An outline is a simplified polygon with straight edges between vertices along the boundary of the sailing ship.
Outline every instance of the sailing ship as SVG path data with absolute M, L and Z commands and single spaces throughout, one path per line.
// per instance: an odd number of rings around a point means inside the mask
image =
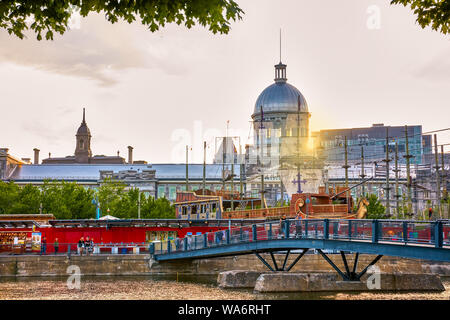
M 312 219 L 322 219 L 326 218 L 335 219 L 363 219 L 366 217 L 368 201 L 363 197 L 358 203 L 357 210 L 353 210 L 354 202 L 349 190 L 352 188 L 338 187 L 336 189 L 330 188 L 327 193 L 324 187 L 319 187 L 318 193 L 299 193 L 293 194 L 290 204 L 286 206 L 268 208 L 266 203 L 259 198 L 245 197 L 237 192 L 225 191 L 224 190 L 214 191 L 200 189 L 195 191 L 181 191 L 177 193 L 175 204 L 177 219 L 196 220 L 221 219 L 281 219 L 298 217 Z

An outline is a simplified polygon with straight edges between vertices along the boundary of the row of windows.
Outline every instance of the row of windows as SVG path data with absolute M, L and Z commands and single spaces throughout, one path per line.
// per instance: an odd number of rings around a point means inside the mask
M 186 185 L 159 185 L 157 191 L 158 189 L 157 196 L 159 199 L 164 197 L 172 201 L 176 199 L 176 195 L 177 191 L 186 191 Z M 215 191 L 222 190 L 222 184 L 212 185 L 207 184 L 205 189 Z M 202 185 L 190 185 L 189 188 L 190 191 L 195 191 L 201 189 Z M 241 192 L 240 188 L 240 184 L 235 183 L 234 188 L 235 191 Z M 225 186 L 226 191 L 231 191 L 231 185 L 228 182 Z
M 268 128 L 264 130 L 262 135 L 264 139 L 265 138 L 269 139 L 272 137 L 276 137 L 278 138 L 282 136 L 282 129 L 276 129 Z M 296 128 L 286 128 L 288 129 L 284 129 L 284 136 L 290 137 L 295 136 L 297 136 L 298 129 Z M 308 129 L 303 127 L 301 128 L 300 129 L 300 136 L 307 136 L 308 134 Z M 257 140 L 259 141 L 260 132 L 258 130 L 257 135 Z

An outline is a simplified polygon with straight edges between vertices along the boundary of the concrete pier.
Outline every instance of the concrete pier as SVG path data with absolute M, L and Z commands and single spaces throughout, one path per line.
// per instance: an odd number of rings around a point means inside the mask
M 234 270 L 232 271 L 227 271 L 219 273 L 217 283 L 220 288 L 254 288 L 257 280 L 263 272 L 253 271 L 248 271 Z
M 439 275 L 427 274 L 404 274 L 400 273 L 392 274 L 380 274 L 378 283 L 368 275 L 364 276 L 361 281 L 342 281 L 341 277 L 335 273 L 291 273 L 285 272 L 269 273 L 265 273 L 250 271 L 236 270 L 223 272 L 219 274 L 217 282 L 219 287 L 224 288 L 254 288 L 255 292 L 267 293 L 272 292 L 309 292 L 326 291 L 330 292 L 355 291 L 371 291 L 375 290 L 382 291 L 445 291 Z
M 256 281 L 254 289 L 257 292 L 295 292 L 334 291 L 338 292 L 347 291 L 444 291 L 445 289 L 438 275 L 426 274 L 380 274 L 379 288 L 374 281 L 367 281 L 367 278 L 360 281 L 342 281 L 340 277 L 336 274 L 326 273 L 273 273 L 271 274 L 261 274 Z

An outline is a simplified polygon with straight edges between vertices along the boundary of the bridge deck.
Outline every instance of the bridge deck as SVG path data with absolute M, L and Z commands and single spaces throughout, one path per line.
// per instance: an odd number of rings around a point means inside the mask
M 249 254 L 255 252 L 266 252 L 301 249 L 313 249 L 356 252 L 361 253 L 450 262 L 450 222 L 446 220 L 427 222 L 391 220 L 305 219 L 301 220 L 287 220 L 280 222 L 270 222 L 237 228 L 232 228 L 222 231 L 191 237 L 166 241 L 153 248 L 155 260 L 162 261 L 184 259 L 194 259 Z

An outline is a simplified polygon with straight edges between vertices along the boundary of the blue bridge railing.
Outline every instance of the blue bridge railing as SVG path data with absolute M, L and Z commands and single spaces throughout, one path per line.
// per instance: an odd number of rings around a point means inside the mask
M 376 220 L 336 219 L 303 219 L 297 220 L 289 219 L 280 221 L 269 221 L 264 223 L 231 228 L 215 232 L 189 236 L 152 244 L 150 252 L 156 255 L 161 255 L 180 252 L 199 250 L 215 247 L 258 241 L 282 239 L 339 240 L 408 245 L 409 246 L 420 246 L 440 248 L 450 247 L 450 220 L 439 220 L 431 222 L 406 220 Z

